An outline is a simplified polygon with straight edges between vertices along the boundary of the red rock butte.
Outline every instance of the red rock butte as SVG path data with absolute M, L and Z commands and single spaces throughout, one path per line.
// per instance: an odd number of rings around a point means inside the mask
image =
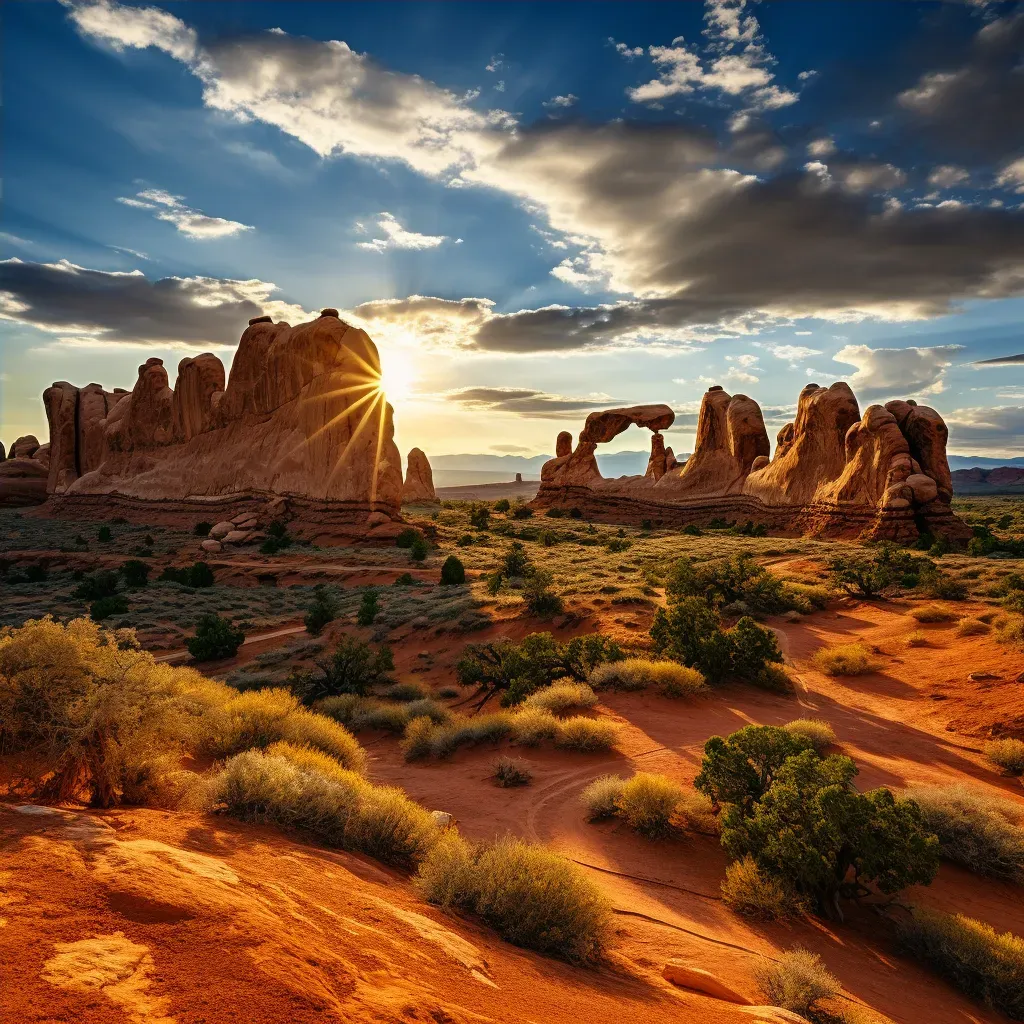
M 265 316 L 252 319 L 242 335 L 227 377 L 220 359 L 208 353 L 181 360 L 173 391 L 161 358 L 150 358 L 141 366 L 132 392 L 58 382 L 43 393 L 50 431 L 44 514 L 108 515 L 113 508 L 124 514 L 151 515 L 155 508 L 182 518 L 225 519 L 240 512 L 269 510 L 343 535 L 385 537 L 396 528 L 403 484 L 400 455 L 394 443 L 393 411 L 381 389 L 378 351 L 366 333 L 341 321 L 335 309 L 325 309 L 317 319 L 293 327 Z
M 760 407 L 746 395 L 730 395 L 716 385 L 702 397 L 693 455 L 679 464 L 659 433 L 675 421 L 672 409 L 660 404 L 590 413 L 574 450 L 570 434 L 559 433 L 555 457 L 543 466 L 536 507 L 573 507 L 595 519 L 675 526 L 718 519 L 749 520 L 779 529 L 810 534 L 910 542 L 924 532 L 966 541 L 971 530 L 951 512 L 952 484 L 946 455 L 947 427 L 936 411 L 907 400 L 869 406 L 862 415 L 851 387 L 841 381 L 827 388 L 808 383 L 800 392 L 795 420 L 780 430 L 773 458 Z M 605 480 L 598 469 L 595 450 L 634 424 L 653 430 L 650 462 L 645 475 Z

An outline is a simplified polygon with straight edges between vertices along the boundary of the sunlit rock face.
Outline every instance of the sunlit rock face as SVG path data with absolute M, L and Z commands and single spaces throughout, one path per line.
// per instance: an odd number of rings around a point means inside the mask
M 266 493 L 349 505 L 354 512 L 397 514 L 402 490 L 401 459 L 393 440 L 393 412 L 380 388 L 380 364 L 376 348 L 365 332 L 340 321 L 335 310 L 325 310 L 317 319 L 294 327 L 262 317 L 251 322 L 241 338 L 228 376 L 219 358 L 209 353 L 181 360 L 173 390 L 161 359 L 151 357 L 140 368 L 132 392 L 106 392 L 96 384 L 80 389 L 62 381 L 44 394 L 52 441 L 48 489 L 51 495 L 114 494 L 159 501 Z
M 423 451 L 418 448 L 413 448 L 408 452 L 406 475 L 402 495 L 402 502 L 428 502 L 437 500 L 432 477 L 432 471 L 427 457 Z
M 963 541 L 971 532 L 950 510 L 952 488 L 946 453 L 947 430 L 938 412 L 906 400 L 868 407 L 862 415 L 850 386 L 841 382 L 826 388 L 810 383 L 800 392 L 795 420 L 781 429 L 773 456 L 761 411 L 755 400 L 713 387 L 704 395 L 699 412 L 694 452 L 685 462 L 677 463 L 660 432 L 673 423 L 672 410 L 660 405 L 590 414 L 575 450 L 567 453 L 563 435 L 558 436 L 558 456 L 543 466 L 537 505 L 568 504 L 602 519 L 629 521 L 645 519 L 669 525 L 723 518 L 762 521 L 774 527 L 799 532 L 911 540 L 925 530 Z M 595 448 L 635 424 L 653 430 L 650 462 L 644 476 L 603 479 L 597 466 Z

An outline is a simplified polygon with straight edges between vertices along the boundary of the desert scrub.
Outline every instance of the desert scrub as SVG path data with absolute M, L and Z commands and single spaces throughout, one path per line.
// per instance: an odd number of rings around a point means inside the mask
M 904 794 L 916 802 L 921 810 L 926 827 L 939 837 L 941 855 L 977 874 L 1004 879 L 1021 884 L 1024 880 L 1024 806 L 1009 800 L 989 796 L 964 784 L 952 784 L 944 786 L 910 788 Z
M 506 788 L 526 785 L 532 780 L 532 774 L 527 763 L 520 758 L 500 757 L 494 762 L 492 776 L 500 787 Z
M 282 757 L 304 771 L 314 772 L 339 782 L 350 783 L 359 778 L 358 774 L 343 766 L 339 760 L 313 747 L 298 745 L 285 741 L 278 741 L 266 748 L 265 753 L 271 757 Z
M 662 775 L 640 772 L 627 780 L 615 775 L 600 776 L 588 785 L 580 794 L 580 801 L 586 809 L 590 820 L 597 820 L 615 816 L 647 838 L 658 838 L 688 829 L 706 832 L 717 831 L 710 801 L 701 795 L 682 786 Z
M 966 617 L 960 619 L 957 624 L 955 630 L 956 637 L 965 637 L 981 635 L 985 635 L 991 632 L 992 628 L 988 623 L 983 622 L 979 619 L 975 618 Z
M 285 689 L 266 689 L 240 693 L 207 712 L 201 723 L 202 733 L 201 748 L 215 757 L 226 757 L 253 748 L 262 748 L 281 740 L 318 749 L 334 757 L 345 767 L 358 772 L 365 770 L 365 753 L 351 733 L 335 720 L 301 707 L 297 699 Z
M 872 657 L 870 651 L 863 644 L 849 644 L 819 649 L 813 656 L 813 663 L 821 671 L 830 676 L 852 676 L 877 672 L 881 667 L 881 663 Z
M 580 801 L 587 810 L 588 816 L 591 820 L 600 820 L 615 816 L 618 808 L 618 803 L 626 781 L 618 775 L 606 774 L 595 779 L 585 787 L 580 796 Z
M 658 688 L 667 696 L 677 697 L 698 695 L 707 691 L 703 675 L 697 670 L 671 661 L 656 661 L 640 658 L 627 658 L 622 660 L 598 665 L 591 672 L 589 680 L 592 687 L 629 691 L 637 691 L 652 687 Z
M 822 1008 L 818 1005 L 823 1001 L 834 998 L 841 992 L 841 984 L 827 969 L 817 954 L 798 948 L 782 954 L 777 963 L 766 963 L 755 971 L 756 978 L 768 1003 L 809 1018 Z
M 557 714 L 572 708 L 589 708 L 595 705 L 599 699 L 589 684 L 581 682 L 562 681 L 534 692 L 523 701 L 522 707 L 539 708 Z
M 450 712 L 431 698 L 424 698 L 403 703 L 388 703 L 371 698 L 360 697 L 353 694 L 345 694 L 320 700 L 312 709 L 341 723 L 354 733 L 366 730 L 380 730 L 402 733 L 414 718 L 425 717 L 435 724 L 446 721 L 451 717 Z
M 509 942 L 575 963 L 593 961 L 601 955 L 609 931 L 610 907 L 598 888 L 571 861 L 549 850 L 510 837 L 480 846 L 472 846 L 452 831 L 448 831 L 423 860 L 415 880 L 418 889 L 430 903 L 475 913 Z
M 913 608 L 907 613 L 915 620 L 922 623 L 935 623 L 951 621 L 958 617 L 957 613 L 939 605 L 930 604 Z
M 913 648 L 928 646 L 928 638 L 926 633 L 920 630 L 913 630 L 905 636 L 903 641 L 905 646 Z
M 792 735 L 805 739 L 819 753 L 836 743 L 836 735 L 830 724 L 818 719 L 797 719 L 785 724 L 783 728 Z
M 988 760 L 1011 775 L 1019 775 L 1024 773 L 1024 741 L 1013 738 L 1003 738 L 990 741 L 984 745 L 984 753 Z
M 899 923 L 898 932 L 901 944 L 906 951 L 924 962 L 962 991 L 1016 1020 L 1024 1019 L 1024 939 L 1009 932 L 1000 934 L 988 925 L 960 914 L 948 915 L 915 907 L 910 918 Z
M 748 856 L 727 866 L 725 880 L 720 884 L 724 902 L 742 915 L 762 920 L 774 920 L 797 916 L 807 911 L 807 903 L 780 879 L 760 871 L 752 857 Z
M 593 719 L 582 716 L 576 716 L 558 722 L 558 728 L 554 739 L 555 747 L 582 752 L 594 752 L 612 749 L 619 732 L 619 726 L 612 722 L 600 719 Z
M 252 750 L 233 756 L 207 786 L 206 798 L 211 809 L 221 810 L 242 820 L 264 822 L 301 830 L 325 845 L 364 853 L 391 864 L 407 867 L 420 863 L 437 840 L 441 831 L 428 811 L 408 798 L 401 790 L 373 785 L 355 773 L 325 775 L 309 762 L 300 766 L 293 758 Z

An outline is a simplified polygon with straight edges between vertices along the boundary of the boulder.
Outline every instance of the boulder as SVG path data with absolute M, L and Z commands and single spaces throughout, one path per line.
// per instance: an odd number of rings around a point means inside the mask
M 246 542 L 252 537 L 252 532 L 247 530 L 232 530 L 222 538 L 222 543 L 229 544 L 241 544 Z
M 371 512 L 367 517 L 366 522 L 367 526 L 371 528 L 392 522 L 389 516 L 381 512 Z
M 39 441 L 35 436 L 30 434 L 17 438 L 11 447 L 9 458 L 13 459 L 24 458 L 31 458 L 40 445 Z
M 906 479 L 906 484 L 912 490 L 914 500 L 920 504 L 925 504 L 935 499 L 938 495 L 938 484 L 932 477 L 922 473 L 910 474 Z
M 0 462 L 0 507 L 18 507 L 39 504 L 46 500 L 46 492 L 48 469 L 43 463 L 33 458 L 13 457 Z
M 209 538 L 216 540 L 221 540 L 235 529 L 235 524 L 229 521 L 223 521 L 214 525 L 209 532 Z
M 208 538 L 201 542 L 201 548 L 205 551 L 212 553 L 220 553 L 222 550 L 222 544 L 220 541 Z
M 662 973 L 665 979 L 675 985 L 697 991 L 721 1000 L 742 1005 L 750 1005 L 751 1001 L 713 974 L 680 959 L 672 959 L 667 962 Z
M 434 488 L 431 468 L 426 456 L 420 448 L 413 448 L 408 452 L 406 474 L 402 494 L 402 502 L 431 501 L 437 500 Z
M 562 431 L 557 434 L 555 451 L 556 453 L 556 459 L 570 455 L 572 451 L 573 438 L 571 433 L 567 431 Z
M 238 517 L 232 521 L 236 529 L 247 530 L 254 529 L 258 524 L 258 518 L 251 514 Z
M 48 442 L 38 448 L 32 457 L 36 461 L 43 465 L 48 471 L 51 454 L 51 448 Z

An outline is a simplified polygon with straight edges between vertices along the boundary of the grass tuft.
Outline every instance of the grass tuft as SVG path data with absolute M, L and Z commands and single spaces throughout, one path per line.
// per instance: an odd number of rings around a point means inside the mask
M 762 920 L 774 920 L 797 916 L 807 911 L 806 903 L 779 878 L 761 872 L 752 858 L 748 856 L 729 865 L 721 889 L 725 903 L 742 915 Z
M 836 743 L 836 735 L 831 725 L 823 720 L 805 718 L 791 721 L 783 726 L 786 731 L 795 736 L 806 739 L 815 750 L 819 753 Z
M 935 604 L 930 604 L 916 607 L 910 610 L 908 614 L 917 621 L 923 623 L 931 623 L 948 622 L 958 617 L 958 613 L 942 606 Z
M 820 1010 L 819 1003 L 837 996 L 841 990 L 840 982 L 827 969 L 818 955 L 803 949 L 797 948 L 781 955 L 778 963 L 768 963 L 755 971 L 755 975 L 768 1003 L 807 1017 Z
M 882 664 L 872 657 L 868 649 L 860 644 L 849 644 L 819 649 L 813 656 L 814 665 L 821 671 L 830 676 L 852 676 L 866 674 L 878 671 Z
M 522 706 L 526 708 L 537 708 L 555 714 L 559 714 L 571 708 L 591 708 L 599 701 L 591 686 L 583 682 L 561 681 L 536 691 L 524 700 Z
M 500 757 L 494 763 L 492 776 L 496 781 L 498 785 L 504 788 L 526 785 L 532 780 L 532 774 L 527 763 L 521 759 L 508 757 Z
M 1024 740 L 1013 738 L 1003 738 L 990 741 L 985 744 L 984 752 L 989 761 L 1001 768 L 1009 774 L 1018 775 L 1024 773 Z
M 698 695 L 707 691 L 703 675 L 695 669 L 684 666 L 672 661 L 656 661 L 640 658 L 628 658 L 615 662 L 608 662 L 598 665 L 589 675 L 589 683 L 596 689 L 605 688 L 627 691 L 637 691 L 653 687 L 661 690 L 668 697 L 685 697 Z

